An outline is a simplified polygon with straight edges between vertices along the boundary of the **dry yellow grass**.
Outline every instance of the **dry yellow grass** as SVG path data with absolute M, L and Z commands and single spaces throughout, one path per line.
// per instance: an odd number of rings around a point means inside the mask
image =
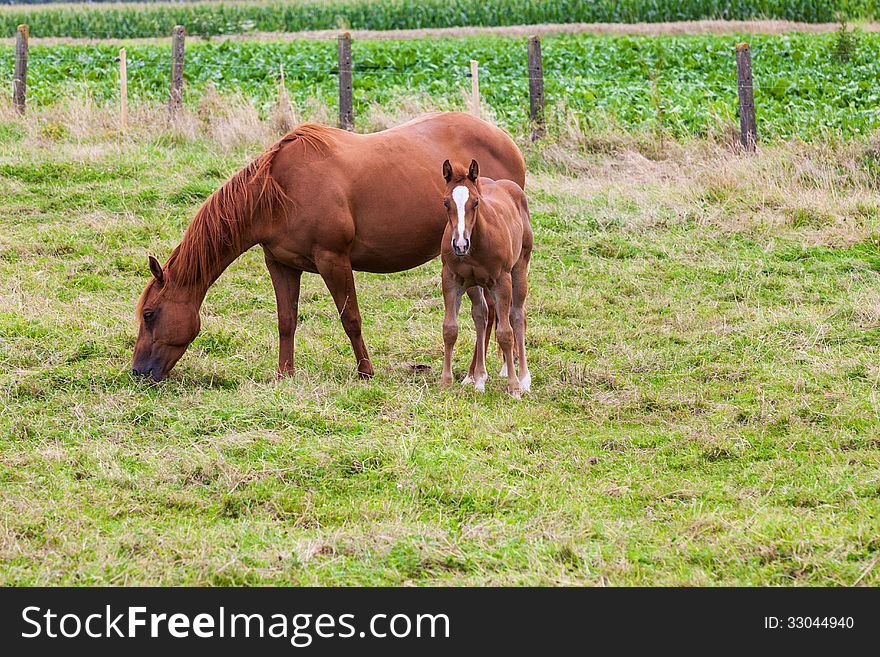
M 599 131 L 585 127 L 584 121 L 558 106 L 553 119 L 560 124 L 549 141 L 530 147 L 525 135 L 514 135 L 532 158 L 540 158 L 540 166 L 530 178 L 552 193 L 564 193 L 577 202 L 589 203 L 598 194 L 612 194 L 642 209 L 632 220 L 642 227 L 661 225 L 676 218 L 731 230 L 795 228 L 812 244 L 845 245 L 864 239 L 868 228 L 863 220 L 876 215 L 878 172 L 864 163 L 880 157 L 880 136 L 868 140 L 803 142 L 799 140 L 761 144 L 755 156 L 742 153 L 734 126 L 721 124 L 710 137 L 675 141 L 654 133 L 632 134 L 612 127 Z M 241 95 L 221 95 L 210 85 L 195 109 L 184 109 L 172 122 L 162 105 L 140 105 L 131 110 L 129 134 L 120 134 L 116 107 L 95 105 L 88 96 L 30 110 L 25 120 L 17 120 L 8 97 L 0 98 L 0 121 L 15 122 L 27 131 L 27 141 L 55 149 L 60 140 L 69 153 L 98 157 L 114 146 L 113 139 L 131 142 L 160 139 L 169 135 L 188 141 L 206 139 L 227 153 L 245 149 L 255 152 L 288 130 L 294 115 L 288 106 L 275 105 L 267 118 L 262 118 L 253 104 Z M 363 126 L 368 131 L 383 130 L 435 109 L 429 98 L 413 96 L 392 105 L 370 105 Z M 328 108 L 313 98 L 304 105 L 297 119 L 333 124 Z

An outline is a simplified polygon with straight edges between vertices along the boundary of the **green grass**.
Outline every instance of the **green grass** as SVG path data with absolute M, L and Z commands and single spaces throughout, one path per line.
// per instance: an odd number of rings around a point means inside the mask
M 674 136 L 711 134 L 738 120 L 734 44 L 747 37 L 752 45 L 759 135 L 762 139 L 798 137 L 807 139 L 868 134 L 880 125 L 880 34 L 860 34 L 847 62 L 837 56 L 838 35 L 788 34 L 769 36 L 614 37 L 585 35 L 546 37 L 543 43 L 546 97 L 553 121 L 563 121 L 553 113 L 560 104 L 594 127 L 617 126 L 629 131 L 660 130 Z M 527 120 L 528 86 L 525 38 L 474 37 L 465 39 L 355 42 L 353 46 L 355 120 L 369 113 L 371 106 L 394 106 L 403 97 L 422 96 L 441 107 L 459 107 L 471 81 L 466 77 L 471 57 L 481 61 L 481 98 L 501 125 L 520 130 Z M 335 107 L 338 91 L 335 42 L 292 41 L 284 42 L 231 41 L 193 44 L 186 51 L 186 102 L 196 107 L 209 83 L 225 94 L 240 93 L 265 113 L 276 97 L 279 68 L 283 63 L 291 100 L 298 109 L 314 98 L 327 107 Z M 118 103 L 118 45 L 56 45 L 32 47 L 28 83 L 29 102 L 39 107 L 66 98 L 89 98 L 99 104 Z M 127 44 L 129 92 L 132 105 L 166 100 L 168 94 L 169 46 Z M 13 47 L 0 45 L 0 70 L 13 71 Z
M 213 2 L 180 4 L 150 3 L 145 4 L 18 6 L 0 8 L 0 32 L 13 33 L 19 23 L 28 23 L 34 35 L 103 38 L 122 38 L 168 36 L 174 25 L 182 24 L 190 34 L 213 35 L 259 31 L 290 31 L 347 28 L 377 30 L 478 25 L 483 26 L 547 23 L 594 22 L 628 23 L 710 19 L 775 18 L 811 22 L 835 22 L 839 17 L 874 18 L 879 14 L 876 0 L 805 0 L 795 3 L 783 0 L 685 0 L 678 2 L 657 2 L 653 0 L 627 0 L 622 2 L 574 0 L 484 0 L 480 2 L 468 0 L 307 0 L 292 2 Z
M 877 144 L 778 145 L 745 159 L 707 142 L 676 143 L 583 134 L 530 151 L 528 189 L 536 234 L 527 330 L 534 392 L 515 402 L 493 375 L 484 396 L 468 388 L 439 389 L 442 307 L 438 261 L 396 275 L 357 275 L 367 341 L 379 375 L 369 383 L 357 380 L 350 348 L 320 278 L 304 276 L 295 378 L 275 385 L 276 322 L 272 288 L 258 252 L 248 252 L 222 276 L 205 301 L 202 332 L 168 381 L 158 386 L 131 379 L 128 372 L 135 333 L 134 305 L 148 277 L 146 254 L 168 255 L 203 197 L 258 150 L 255 144 L 227 151 L 203 138 L 80 136 L 75 125 L 49 141 L 35 117 L 0 121 L 0 549 L 0 584 L 671 584 L 880 585 L 878 406 L 880 319 Z M 465 311 L 454 371 L 459 379 L 467 365 L 472 332 Z M 432 366 L 426 374 L 411 370 L 414 362 Z

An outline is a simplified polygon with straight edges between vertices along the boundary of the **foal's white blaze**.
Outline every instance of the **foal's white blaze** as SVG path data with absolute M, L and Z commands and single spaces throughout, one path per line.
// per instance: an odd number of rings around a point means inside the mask
M 464 237 L 466 204 L 469 198 L 469 189 L 465 186 L 458 186 L 453 189 L 452 195 L 453 201 L 456 206 L 458 220 L 457 229 L 457 234 L 453 236 L 452 244 L 454 249 L 457 246 L 459 250 L 463 250 L 467 243 Z

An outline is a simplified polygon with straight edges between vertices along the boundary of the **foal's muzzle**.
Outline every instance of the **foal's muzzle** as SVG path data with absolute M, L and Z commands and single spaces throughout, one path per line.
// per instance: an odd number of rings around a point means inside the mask
M 463 256 L 467 255 L 470 249 L 470 242 L 469 238 L 464 240 L 465 243 L 463 247 L 459 247 L 457 240 L 453 242 L 453 251 L 456 256 Z

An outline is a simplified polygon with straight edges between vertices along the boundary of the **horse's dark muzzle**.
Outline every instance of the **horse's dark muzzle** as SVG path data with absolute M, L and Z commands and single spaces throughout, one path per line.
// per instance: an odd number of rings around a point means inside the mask
M 150 377 L 155 382 L 160 382 L 166 379 L 164 375 L 154 367 L 147 367 L 143 368 L 133 367 L 131 372 L 134 377 Z

